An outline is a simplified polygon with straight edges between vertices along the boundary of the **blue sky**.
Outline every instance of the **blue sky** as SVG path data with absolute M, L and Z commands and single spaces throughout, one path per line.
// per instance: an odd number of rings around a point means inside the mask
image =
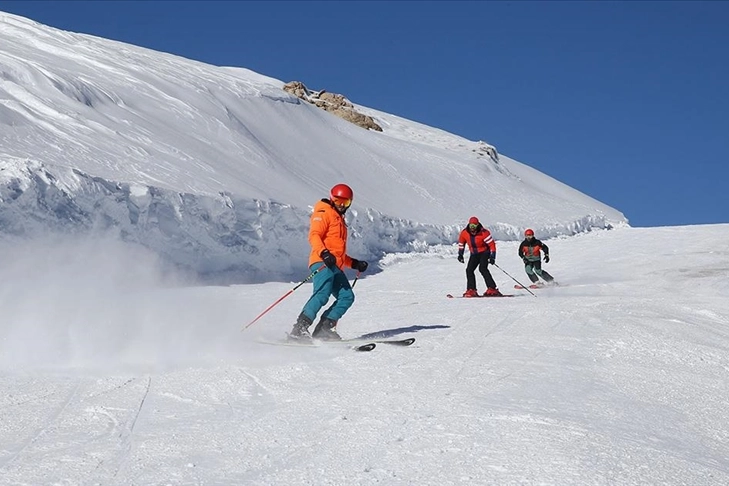
M 30 2 L 0 2 L 0 10 L 20 15 L 54 27 L 113 39 L 213 64 L 243 67 L 284 81 L 299 80 L 311 88 L 341 93 L 356 103 L 437 127 L 473 140 L 483 140 L 495 145 L 498 150 L 622 211 L 634 227 L 729 222 L 729 163 L 729 28 L 729 2 L 172 2 Z

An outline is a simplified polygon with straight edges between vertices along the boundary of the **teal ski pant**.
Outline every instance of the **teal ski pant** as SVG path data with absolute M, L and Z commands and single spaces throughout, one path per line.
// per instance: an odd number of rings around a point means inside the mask
M 547 272 L 541 268 L 541 261 L 532 261 L 525 265 L 525 270 L 529 277 L 529 278 L 533 283 L 538 281 L 539 276 L 547 282 L 553 281 L 553 277 Z
M 313 277 L 313 292 L 311 296 L 304 306 L 302 312 L 313 321 L 316 317 L 321 308 L 325 306 L 329 300 L 330 296 L 334 296 L 335 300 L 331 306 L 323 312 L 321 317 L 337 321 L 342 317 L 351 306 L 355 299 L 353 290 L 344 272 L 336 266 L 333 270 L 328 267 L 325 267 Z M 317 268 L 321 266 L 322 262 L 317 262 L 309 267 L 312 272 Z

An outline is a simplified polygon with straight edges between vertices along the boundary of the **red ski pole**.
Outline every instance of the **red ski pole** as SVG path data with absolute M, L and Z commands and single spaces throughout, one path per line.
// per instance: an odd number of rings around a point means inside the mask
M 267 308 L 252 321 L 243 328 L 241 332 L 248 328 L 279 303 L 296 290 L 302 285 L 314 277 L 317 273 L 327 266 L 323 264 L 315 270 L 307 277 L 277 300 Z

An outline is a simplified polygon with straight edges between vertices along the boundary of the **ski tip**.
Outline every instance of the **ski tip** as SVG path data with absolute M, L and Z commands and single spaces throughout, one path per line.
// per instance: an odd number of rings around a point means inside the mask
M 410 346 L 415 342 L 415 338 L 395 339 L 389 339 L 377 341 L 378 344 L 383 344 L 394 346 Z
M 399 342 L 401 346 L 407 346 L 411 345 L 415 342 L 415 338 L 407 338 L 409 339 L 405 339 Z
M 354 350 L 361 352 L 366 352 L 371 351 L 376 348 L 376 343 L 367 343 L 367 344 L 355 346 Z
M 451 294 L 446 294 L 446 297 L 449 298 L 453 298 L 455 297 Z

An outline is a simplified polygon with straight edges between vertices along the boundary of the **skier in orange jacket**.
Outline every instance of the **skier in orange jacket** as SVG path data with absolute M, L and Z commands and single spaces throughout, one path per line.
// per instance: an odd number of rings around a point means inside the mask
M 351 258 L 347 253 L 346 247 L 347 239 L 347 227 L 344 216 L 353 199 L 353 190 L 347 184 L 338 184 L 331 188 L 329 199 L 322 199 L 315 204 L 310 220 L 309 242 L 311 246 L 309 261 L 309 268 L 313 272 L 323 265 L 326 265 L 313 276 L 313 293 L 304 306 L 290 334 L 291 338 L 304 339 L 341 340 L 336 330 L 337 322 L 354 303 L 354 292 L 343 269 L 349 267 L 364 273 L 368 266 L 368 262 Z M 311 335 L 308 330 L 322 307 L 327 304 L 330 296 L 335 296 L 335 302 L 321 314 L 321 318 Z
M 497 296 L 503 296 L 497 288 L 496 284 L 488 268 L 488 264 L 494 264 L 496 255 L 496 245 L 490 232 L 482 226 L 476 216 L 470 218 L 467 226 L 461 231 L 458 241 L 458 261 L 464 264 L 464 254 L 465 246 L 468 245 L 470 250 L 470 256 L 466 267 L 467 289 L 463 296 L 466 297 L 478 297 L 475 274 L 475 270 L 478 266 L 480 272 L 483 277 L 487 287 L 484 297 Z

